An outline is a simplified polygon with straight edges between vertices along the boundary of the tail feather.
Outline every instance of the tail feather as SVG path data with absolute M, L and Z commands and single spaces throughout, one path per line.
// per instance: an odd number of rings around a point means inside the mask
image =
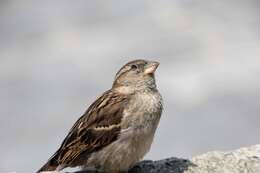
M 38 173 L 46 171 L 55 171 L 59 165 L 57 161 L 57 151 L 47 162 L 47 163 L 42 166 L 37 172 Z

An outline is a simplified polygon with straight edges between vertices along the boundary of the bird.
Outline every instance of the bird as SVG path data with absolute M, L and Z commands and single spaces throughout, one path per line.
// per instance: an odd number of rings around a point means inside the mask
M 83 170 L 89 168 L 93 168 L 103 172 L 112 173 L 117 173 L 131 169 L 137 162 L 141 160 L 150 149 L 163 109 L 163 102 L 162 97 L 157 88 L 155 78 L 155 72 L 160 63 L 143 59 L 136 59 L 125 64 L 116 74 L 111 88 L 102 94 L 97 100 L 92 103 L 84 114 L 76 121 L 63 141 L 60 147 L 38 171 L 37 173 L 48 171 L 60 171 L 65 168 L 70 167 L 79 167 Z

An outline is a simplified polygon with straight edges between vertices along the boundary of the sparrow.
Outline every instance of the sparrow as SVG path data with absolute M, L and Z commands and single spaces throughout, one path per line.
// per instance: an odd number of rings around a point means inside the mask
M 159 64 L 158 62 L 139 59 L 127 63 L 117 72 L 111 89 L 103 93 L 87 110 L 76 122 L 73 126 L 57 151 L 38 172 L 49 171 L 59 171 L 68 167 L 80 167 L 84 170 L 90 168 L 97 169 L 102 172 L 112 173 L 116 173 L 127 170 L 134 166 L 136 162 L 140 161 L 150 149 L 163 109 L 163 103 L 162 98 L 156 86 L 155 78 L 154 74 Z

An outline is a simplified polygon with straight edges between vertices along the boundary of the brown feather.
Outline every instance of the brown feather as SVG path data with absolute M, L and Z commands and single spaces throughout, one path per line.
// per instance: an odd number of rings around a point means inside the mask
M 55 159 L 53 156 L 52 161 L 63 167 L 79 166 L 78 165 L 81 159 L 81 157 L 90 155 L 93 151 L 97 151 L 108 145 L 117 139 L 120 132 L 120 124 L 122 117 L 123 111 L 128 101 L 128 96 L 120 94 L 112 90 L 106 92 L 92 104 L 82 117 L 81 116 L 71 129 L 58 151 L 55 154 Z

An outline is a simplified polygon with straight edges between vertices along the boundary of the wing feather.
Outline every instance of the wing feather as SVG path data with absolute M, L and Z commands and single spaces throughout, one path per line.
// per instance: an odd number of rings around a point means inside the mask
M 79 157 L 83 154 L 86 156 L 94 151 L 97 151 L 111 143 L 116 140 L 120 132 L 120 126 L 122 115 L 128 101 L 128 97 L 124 95 L 109 90 L 94 102 L 80 119 L 76 122 L 63 142 L 58 152 L 57 162 L 61 165 L 72 165 L 76 163 Z

